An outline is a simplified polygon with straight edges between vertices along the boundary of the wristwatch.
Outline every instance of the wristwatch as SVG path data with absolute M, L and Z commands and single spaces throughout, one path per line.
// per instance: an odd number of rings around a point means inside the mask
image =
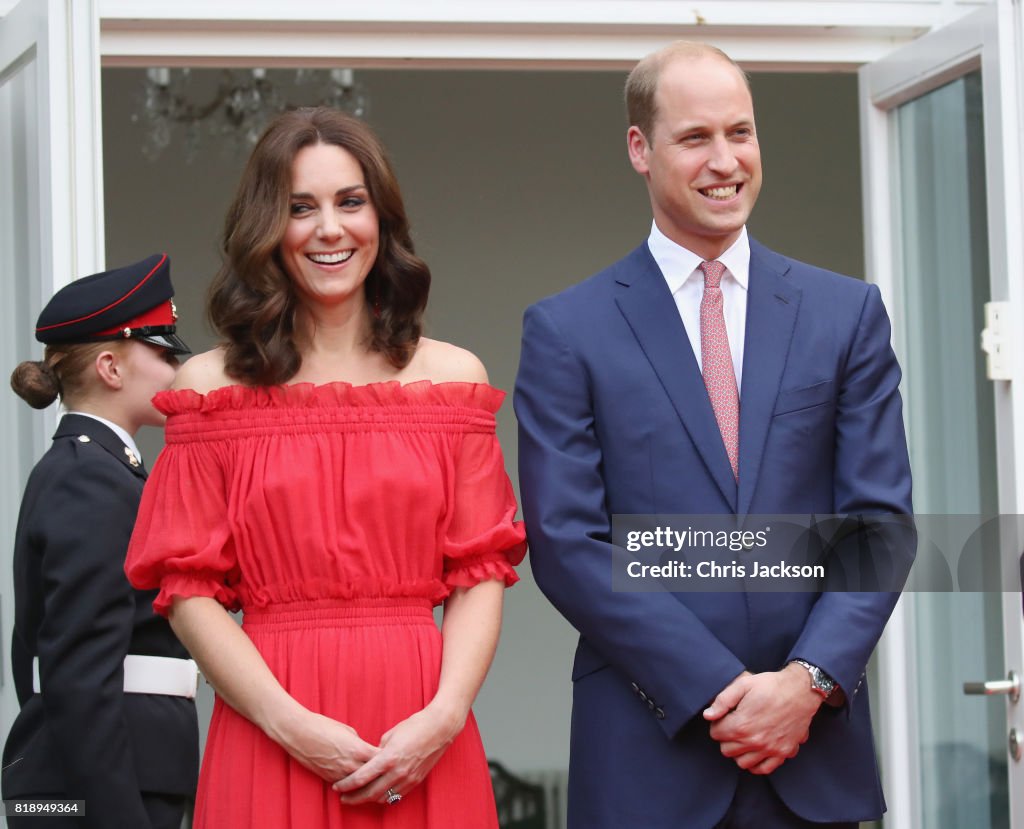
M 790 660 L 798 664 L 808 671 L 811 679 L 811 686 L 812 690 L 822 696 L 826 701 L 836 689 L 836 682 L 821 668 L 801 659 Z

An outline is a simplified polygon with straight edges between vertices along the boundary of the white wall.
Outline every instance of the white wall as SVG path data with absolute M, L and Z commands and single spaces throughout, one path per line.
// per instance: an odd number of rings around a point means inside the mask
M 388 71 L 360 72 L 371 98 L 369 118 L 388 144 L 403 188 L 419 252 L 432 266 L 434 280 L 428 317 L 430 335 L 473 349 L 487 364 L 493 384 L 511 391 L 517 366 L 520 318 L 525 305 L 584 277 L 628 252 L 645 237 L 651 221 L 645 189 L 626 161 L 621 96 L 623 72 Z M 856 87 L 854 75 L 755 75 L 755 96 L 766 183 L 750 229 L 763 242 L 793 256 L 858 276 L 863 264 Z M 197 351 L 213 343 L 202 321 L 202 294 L 216 266 L 219 225 L 245 158 L 223 157 L 214 146 L 187 166 L 178 147 L 172 147 L 156 164 L 140 155 L 138 127 L 130 121 L 142 77 L 138 70 L 108 69 L 103 73 L 107 260 L 113 266 L 163 249 L 170 253 L 183 335 Z M 538 591 L 525 565 L 522 583 L 508 593 L 504 632 L 497 659 L 475 709 L 489 754 L 516 770 L 562 768 L 568 764 L 569 671 L 575 636 Z M 509 399 L 498 420 L 510 474 L 515 482 L 515 423 Z M 155 433 L 143 437 L 144 452 L 152 459 L 160 437 Z

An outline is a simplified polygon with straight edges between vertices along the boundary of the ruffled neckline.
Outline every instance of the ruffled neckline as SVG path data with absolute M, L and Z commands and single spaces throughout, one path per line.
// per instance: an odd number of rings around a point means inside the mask
M 341 380 L 318 385 L 310 382 L 266 387 L 257 387 L 235 384 L 200 393 L 190 389 L 160 391 L 153 397 L 153 406 L 166 415 L 228 411 L 255 408 L 282 408 L 432 406 L 460 407 L 478 409 L 494 414 L 498 411 L 505 397 L 505 392 L 485 383 L 454 381 L 435 383 L 428 379 L 404 384 L 397 380 L 355 385 Z

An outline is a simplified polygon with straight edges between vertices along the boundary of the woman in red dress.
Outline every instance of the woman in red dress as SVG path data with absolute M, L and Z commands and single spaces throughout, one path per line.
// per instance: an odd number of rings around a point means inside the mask
M 429 283 L 429 268 L 414 255 L 400 192 L 379 140 L 363 123 L 333 110 L 319 108 L 287 112 L 269 125 L 250 158 L 223 230 L 224 264 L 210 291 L 209 316 L 224 342 L 181 368 L 174 390 L 157 395 L 154 403 L 168 416 L 164 449 L 147 484 L 126 567 L 133 585 L 161 589 L 154 608 L 167 615 L 217 693 L 195 808 L 197 827 L 423 827 L 481 829 L 497 826 L 486 760 L 470 708 L 492 659 L 499 631 L 503 594 L 525 552 L 524 535 L 495 434 L 495 415 L 504 394 L 488 385 L 483 365 L 466 350 L 420 336 Z M 430 608 L 444 601 L 444 617 L 439 631 Z M 227 614 L 242 609 L 241 627 Z

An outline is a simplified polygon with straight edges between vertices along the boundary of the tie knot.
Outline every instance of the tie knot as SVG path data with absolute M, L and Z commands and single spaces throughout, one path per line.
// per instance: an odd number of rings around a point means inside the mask
M 720 261 L 714 260 L 712 261 L 705 261 L 700 264 L 699 268 L 703 271 L 705 278 L 705 287 L 718 288 L 722 277 L 725 271 L 725 267 Z

